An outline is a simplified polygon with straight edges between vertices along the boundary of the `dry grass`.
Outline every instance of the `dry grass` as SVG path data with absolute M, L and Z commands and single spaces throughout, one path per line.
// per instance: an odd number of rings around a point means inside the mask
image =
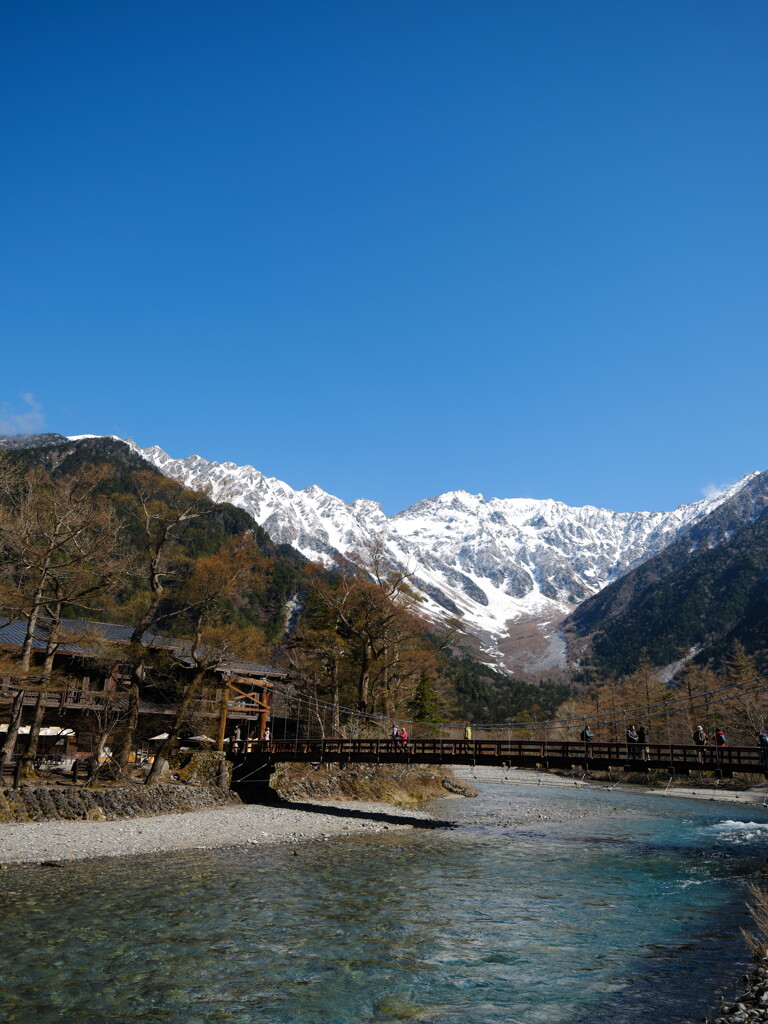
M 747 945 L 755 960 L 761 961 L 768 957 L 768 888 L 751 881 L 748 886 L 750 901 L 747 905 L 754 923 L 755 931 L 741 930 Z

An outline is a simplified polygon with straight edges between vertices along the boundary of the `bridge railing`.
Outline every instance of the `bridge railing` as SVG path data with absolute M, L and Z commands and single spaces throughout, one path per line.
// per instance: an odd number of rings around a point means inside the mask
M 757 747 L 731 747 L 699 746 L 691 744 L 633 744 L 599 741 L 495 740 L 427 739 L 409 740 L 406 744 L 394 739 L 288 738 L 268 741 L 247 741 L 245 752 L 263 754 L 279 760 L 290 760 L 290 755 L 315 758 L 319 761 L 344 758 L 377 758 L 406 757 L 414 762 L 457 759 L 481 762 L 540 763 L 552 762 L 579 764 L 594 762 L 612 765 L 635 765 L 639 771 L 645 766 L 670 766 L 709 770 L 723 769 L 764 772 L 768 769 L 768 749 Z

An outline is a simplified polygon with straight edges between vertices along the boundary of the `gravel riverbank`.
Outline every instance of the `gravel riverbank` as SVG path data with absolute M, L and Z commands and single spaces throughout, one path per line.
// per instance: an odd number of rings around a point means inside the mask
M 403 810 L 381 802 L 331 801 L 258 805 L 233 805 L 179 813 L 106 821 L 49 821 L 0 824 L 0 864 L 58 862 L 99 857 L 162 853 L 181 850 L 321 841 L 358 832 L 380 832 L 392 829 L 449 827 L 457 823 L 478 824 L 484 816 L 473 811 L 471 800 L 452 798 L 450 807 L 443 801 L 439 818 L 426 810 Z M 504 773 L 502 769 L 457 770 L 455 775 L 473 783 L 500 783 L 577 790 L 592 788 L 592 784 L 526 771 Z M 542 799 L 515 800 L 509 814 L 493 822 L 501 826 L 590 816 L 597 812 L 576 797 L 568 813 L 561 807 L 556 815 L 543 792 Z M 765 787 L 743 792 L 671 789 L 667 795 L 746 803 L 763 803 L 766 797 Z M 642 792 L 641 787 L 625 787 Z
M 0 824 L 0 864 L 58 862 L 98 857 L 161 853 L 182 850 L 216 848 L 245 844 L 258 845 L 320 841 L 356 832 L 379 832 L 392 829 L 442 826 L 423 811 L 397 809 L 381 803 L 324 802 L 320 804 L 264 805 L 236 805 L 175 814 L 109 821 L 52 821 Z

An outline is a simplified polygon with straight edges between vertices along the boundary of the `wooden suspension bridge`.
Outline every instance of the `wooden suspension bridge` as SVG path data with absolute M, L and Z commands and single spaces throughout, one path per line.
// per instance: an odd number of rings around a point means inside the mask
M 735 772 L 768 775 L 768 748 L 681 744 L 631 744 L 616 742 L 584 741 L 419 739 L 405 743 L 392 739 L 296 739 L 248 741 L 243 748 L 228 755 L 233 764 L 232 787 L 247 801 L 261 801 L 266 796 L 269 780 L 276 765 L 281 763 L 435 765 L 493 766 L 509 768 L 605 771 L 612 768 L 634 772 L 664 771 L 674 775 L 688 775 L 692 772 L 711 772 L 721 777 L 731 777 Z

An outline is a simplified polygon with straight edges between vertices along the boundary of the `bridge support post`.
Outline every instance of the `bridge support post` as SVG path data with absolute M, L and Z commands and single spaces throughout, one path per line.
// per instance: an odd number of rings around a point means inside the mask
M 245 803 L 278 803 L 280 799 L 276 792 L 272 789 L 270 784 L 275 765 L 269 762 L 263 763 L 262 756 L 250 754 L 234 758 L 233 765 L 231 788 Z

